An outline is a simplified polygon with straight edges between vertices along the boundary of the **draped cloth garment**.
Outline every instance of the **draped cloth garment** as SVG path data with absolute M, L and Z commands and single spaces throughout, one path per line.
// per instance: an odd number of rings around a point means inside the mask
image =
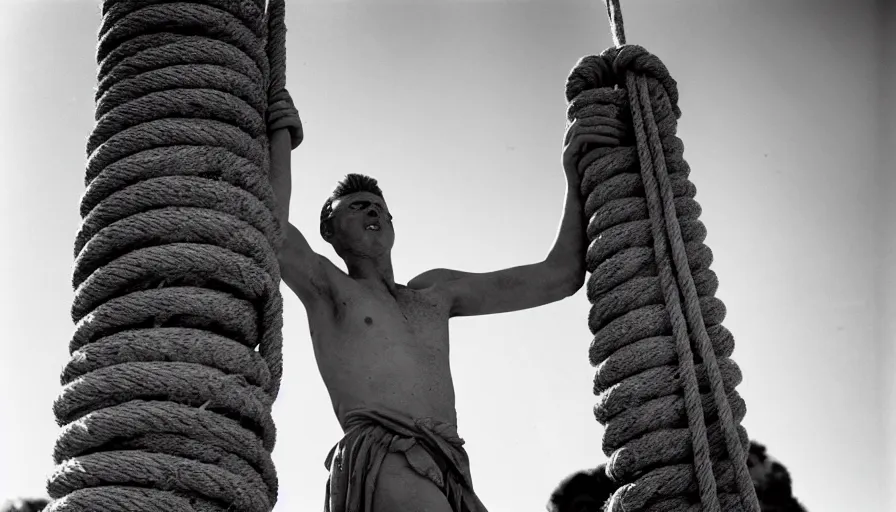
M 487 512 L 486 508 L 474 493 L 469 468 L 469 459 L 455 425 L 427 418 L 414 419 L 393 411 L 361 409 L 349 413 L 346 418 L 344 438 L 328 453 L 325 465 L 330 473 L 326 491 L 324 512 L 371 512 L 377 480 L 384 459 L 391 453 L 401 453 L 415 472 L 431 481 L 444 493 L 454 512 Z

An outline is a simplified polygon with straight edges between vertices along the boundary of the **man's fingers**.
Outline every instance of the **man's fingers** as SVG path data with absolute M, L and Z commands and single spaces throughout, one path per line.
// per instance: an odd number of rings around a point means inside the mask
M 574 118 L 571 123 L 567 127 L 564 136 L 563 146 L 567 146 L 568 145 L 572 136 L 577 130 L 578 123 L 578 119 Z
M 601 116 L 588 116 L 580 119 L 578 125 L 581 127 L 585 127 L 598 125 L 611 126 L 624 130 L 626 128 L 626 124 L 619 120 L 614 118 Z
M 596 147 L 618 147 L 621 143 L 620 138 L 596 133 L 576 134 L 565 149 L 563 161 L 566 168 L 570 168 L 578 165 L 578 163 L 585 154 Z
M 611 126 L 600 125 L 586 127 L 580 126 L 574 135 L 574 137 L 585 135 L 594 134 L 614 137 L 617 138 L 623 138 L 625 134 L 625 130 Z
M 605 135 L 619 139 L 623 138 L 627 127 L 622 121 L 607 117 L 592 116 L 580 119 L 574 119 L 567 128 L 564 139 L 564 145 L 569 145 L 572 139 L 580 135 L 589 133 Z
M 591 144 L 603 146 L 618 146 L 620 143 L 620 138 L 611 133 L 607 134 L 597 133 L 585 133 L 576 135 L 572 140 L 571 145 L 574 153 L 578 154 L 582 153 L 585 146 Z

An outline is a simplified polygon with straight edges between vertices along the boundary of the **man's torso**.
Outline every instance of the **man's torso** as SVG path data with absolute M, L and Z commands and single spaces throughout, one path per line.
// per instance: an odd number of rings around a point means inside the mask
M 455 398 L 449 362 L 449 341 L 448 326 L 450 306 L 431 289 L 417 290 L 398 285 L 394 297 L 385 287 L 352 279 L 334 266 L 329 269 L 332 284 L 330 294 L 314 307 L 306 307 L 314 350 L 319 370 L 330 395 L 336 415 L 343 428 L 346 414 L 355 409 L 385 407 L 415 418 L 430 417 L 456 425 Z

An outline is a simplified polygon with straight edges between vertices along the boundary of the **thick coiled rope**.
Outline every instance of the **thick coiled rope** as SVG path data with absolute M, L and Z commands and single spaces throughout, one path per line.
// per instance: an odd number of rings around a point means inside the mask
M 57 468 L 47 483 L 53 511 L 270 511 L 277 500 L 278 481 L 271 454 L 276 438 L 270 410 L 279 390 L 282 369 L 280 271 L 275 252 L 285 235 L 274 214 L 274 196 L 268 180 L 269 132 L 288 127 L 294 149 L 302 140 L 301 124 L 285 86 L 285 32 L 283 0 L 273 0 L 266 10 L 265 0 L 209 0 L 198 2 L 159 0 L 105 0 L 99 37 L 95 127 L 87 143 L 86 190 L 81 201 L 82 222 L 75 244 L 73 320 L 77 323 L 69 347 L 72 358 L 60 376 L 64 387 L 53 408 L 62 429 L 53 453 Z
M 740 368 L 730 359 L 734 346 L 732 335 L 721 324 L 726 313 L 723 303 L 714 297 L 719 281 L 709 268 L 713 255 L 705 243 L 706 229 L 699 219 L 701 211 L 683 154 L 683 144 L 676 134 L 679 113 L 676 84 L 660 60 L 639 46 L 626 45 L 618 1 L 607 1 L 615 45 L 598 56 L 581 58 L 567 81 L 568 120 L 598 116 L 614 118 L 630 129 L 619 147 L 593 149 L 580 162 L 589 246 L 585 259 L 590 274 L 586 293 L 592 305 L 588 324 L 594 336 L 589 352 L 590 363 L 598 367 L 594 383 L 596 419 L 605 426 L 603 449 L 610 460 L 606 468 L 610 477 L 623 484 L 612 496 L 608 509 L 613 512 L 652 511 L 744 511 L 759 512 L 758 502 L 746 465 L 748 435 L 740 424 L 746 412 L 746 404 L 734 388 L 741 380 Z

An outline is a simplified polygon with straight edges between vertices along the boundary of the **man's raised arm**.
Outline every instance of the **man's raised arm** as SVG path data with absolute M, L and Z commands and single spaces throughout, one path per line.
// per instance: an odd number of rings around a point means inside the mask
M 552 248 L 545 259 L 540 262 L 487 273 L 471 273 L 445 269 L 435 269 L 424 273 L 407 283 L 410 288 L 434 288 L 451 303 L 451 316 L 475 316 L 516 311 L 552 303 L 572 295 L 584 285 L 587 241 L 580 188 L 581 178 L 578 168 L 579 159 L 590 146 L 618 146 L 623 135 L 623 129 L 614 119 L 592 118 L 581 121 L 577 120 L 568 127 L 563 154 L 563 167 L 566 174 L 567 188 L 564 211 L 557 237 Z
M 282 279 L 287 285 L 300 299 L 307 308 L 328 295 L 329 288 L 323 261 L 323 257 L 314 252 L 301 232 L 288 221 L 291 192 L 291 153 L 292 147 L 290 131 L 284 128 L 272 133 L 270 137 L 270 181 L 274 192 L 276 203 L 275 216 L 285 232 L 285 240 L 277 255 L 281 270 Z

